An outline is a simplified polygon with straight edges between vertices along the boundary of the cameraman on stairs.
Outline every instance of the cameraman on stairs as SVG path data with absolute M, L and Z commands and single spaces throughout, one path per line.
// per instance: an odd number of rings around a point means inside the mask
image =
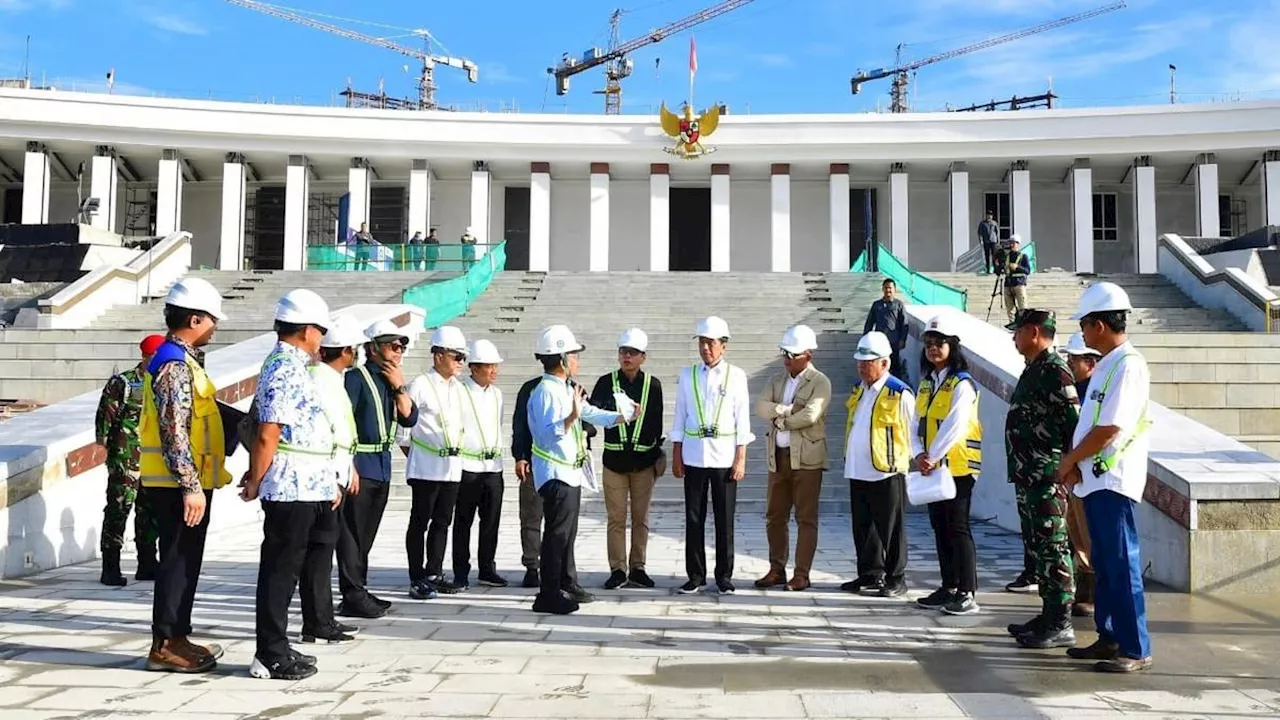
M 1009 323 L 1014 323 L 1027 305 L 1026 286 L 1031 271 L 1029 257 L 1021 251 L 1021 237 L 1015 233 L 1008 241 L 1008 248 L 997 252 L 998 272 L 1002 270 L 1004 275 L 1003 285 L 1005 305 Z

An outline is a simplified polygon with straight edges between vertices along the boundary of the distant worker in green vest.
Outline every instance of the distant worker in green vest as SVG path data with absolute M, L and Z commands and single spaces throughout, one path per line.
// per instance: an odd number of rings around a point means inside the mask
M 460 239 L 463 271 L 467 270 L 474 264 L 476 257 L 476 246 L 478 241 L 472 231 L 472 227 L 468 226 Z
M 1021 237 L 1015 234 L 1010 237 L 1003 270 L 1004 278 L 1004 291 L 1006 312 L 1010 323 L 1014 322 L 1022 311 L 1026 309 L 1027 301 L 1026 293 L 1028 279 L 1031 273 L 1029 257 L 1021 251 Z

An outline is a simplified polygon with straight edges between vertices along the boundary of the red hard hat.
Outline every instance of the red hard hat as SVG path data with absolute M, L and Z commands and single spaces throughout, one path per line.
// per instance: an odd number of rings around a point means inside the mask
M 141 351 L 144 355 L 153 355 L 165 341 L 165 336 L 157 334 L 153 334 L 148 336 L 142 340 L 139 347 Z

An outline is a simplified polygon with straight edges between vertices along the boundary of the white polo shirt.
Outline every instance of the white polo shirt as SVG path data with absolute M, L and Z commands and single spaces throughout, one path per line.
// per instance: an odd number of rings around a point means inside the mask
M 748 445 L 755 439 L 750 427 L 750 405 L 748 383 L 745 371 L 722 358 L 713 368 L 702 363 L 682 369 L 679 375 L 672 431 L 670 437 L 672 443 L 682 443 L 682 462 L 688 467 L 726 469 L 732 467 L 738 445 Z M 709 426 L 715 426 L 718 435 L 713 438 L 700 437 L 698 433 L 702 422 Z M 700 397 L 695 398 L 692 384 L 695 371 Z M 699 405 L 702 409 L 701 420 L 698 411 Z
M 407 391 L 418 409 L 418 423 L 406 434 L 400 433 L 400 444 L 410 448 L 406 472 L 406 479 L 452 482 L 460 482 L 463 467 L 461 455 L 441 456 L 437 448 L 455 447 L 460 448 L 465 430 L 463 408 L 466 401 L 461 383 L 457 378 L 444 379 L 434 368 L 410 382 Z
M 1111 448 L 1120 447 L 1136 431 L 1149 403 L 1150 389 L 1150 375 L 1146 359 L 1127 341 L 1114 349 L 1098 361 L 1090 381 L 1087 397 L 1082 398 L 1080 418 L 1073 437 L 1073 446 L 1078 446 L 1082 439 L 1096 426 L 1114 426 L 1120 428 L 1120 434 L 1113 440 Z M 1110 490 L 1141 503 L 1146 484 L 1150 430 L 1135 438 L 1120 455 L 1114 467 L 1100 476 L 1094 476 L 1092 457 L 1077 463 L 1083 479 L 1073 490 L 1081 498 L 1100 490 Z

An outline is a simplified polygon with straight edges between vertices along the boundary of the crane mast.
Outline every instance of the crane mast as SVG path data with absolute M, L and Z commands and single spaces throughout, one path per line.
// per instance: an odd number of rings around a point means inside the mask
M 418 82 L 418 93 L 417 110 L 437 109 L 435 74 L 435 65 L 443 65 L 463 70 L 467 73 L 468 81 L 475 84 L 478 80 L 478 66 L 468 59 L 430 53 L 430 34 L 424 30 L 415 30 L 414 34 L 422 37 L 425 49 L 419 50 L 405 46 L 387 39 L 371 36 L 349 29 L 316 20 L 284 7 L 252 0 L 226 0 L 226 2 L 267 15 L 316 29 L 349 39 L 383 48 L 420 61 L 421 67 Z

